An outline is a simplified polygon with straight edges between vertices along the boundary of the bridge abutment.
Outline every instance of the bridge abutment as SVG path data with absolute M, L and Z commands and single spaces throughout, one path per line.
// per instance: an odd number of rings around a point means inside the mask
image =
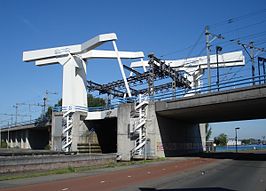
M 93 152 L 112 153 L 116 153 L 117 149 L 117 118 L 109 118 L 98 120 L 85 120 L 85 115 L 81 112 L 75 112 L 72 117 L 73 119 L 73 125 L 71 134 L 72 138 L 71 151 L 78 152 Z M 62 147 L 62 129 L 63 131 L 62 123 L 62 119 L 63 113 L 59 112 L 53 112 L 52 135 L 52 150 L 57 151 L 61 151 Z
M 84 121 L 85 120 L 84 113 L 80 112 L 75 112 L 72 117 L 73 117 L 73 124 L 72 133 L 71 131 L 72 138 L 71 151 L 78 151 L 78 144 L 82 143 L 83 144 L 88 142 L 88 130 L 87 126 Z M 62 123 L 63 113 L 59 112 L 55 112 L 53 113 L 52 126 L 52 139 L 51 137 L 52 143 L 52 150 L 57 151 L 61 151 L 62 147 L 62 134 L 63 128 Z
M 156 113 L 155 106 L 154 102 L 150 102 L 148 106 L 147 119 L 145 124 L 146 128 L 146 137 L 145 156 L 149 158 L 160 157 L 169 157 L 178 156 L 191 153 L 200 152 L 204 150 L 205 146 L 205 124 L 201 124 L 190 122 L 185 122 L 180 119 L 174 119 L 161 116 Z M 130 133 L 130 114 L 134 109 L 134 104 L 124 104 L 119 106 L 118 110 L 117 151 L 119 156 L 121 160 L 131 160 L 131 151 L 134 147 L 134 141 Z

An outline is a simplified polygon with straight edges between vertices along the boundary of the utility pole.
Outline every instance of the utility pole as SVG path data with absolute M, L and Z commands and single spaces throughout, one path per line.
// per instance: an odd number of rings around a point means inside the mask
M 220 53 L 222 51 L 222 47 L 218 46 L 216 46 L 216 52 L 217 66 L 217 82 L 216 82 L 218 90 L 218 92 L 220 88 L 219 85 L 220 81 L 219 83 L 219 62 L 218 57 L 219 51 Z
M 46 105 L 47 97 L 44 97 L 43 100 L 43 115 L 45 115 L 46 107 Z
M 241 129 L 239 128 L 241 127 L 236 127 L 235 130 L 235 144 L 236 154 L 238 151 L 238 137 L 237 130 Z
M 254 44 L 252 40 L 250 43 L 250 53 L 252 65 L 252 75 L 253 85 L 255 85 L 255 69 L 254 54 Z
M 8 124 L 8 140 L 7 149 L 10 143 L 10 134 L 9 130 L 10 126 L 9 125 L 9 121 Z
M 45 96 L 43 99 L 43 115 L 45 115 L 47 103 L 48 101 L 48 94 L 52 94 L 57 95 L 57 92 L 50 92 L 47 90 L 46 89 Z
M 17 108 L 19 106 L 25 105 L 23 106 L 25 106 L 29 105 L 29 112 L 30 110 L 30 106 L 32 104 L 22 103 L 16 103 Z M 29 115 L 30 120 L 31 122 L 31 115 Z M 18 116 L 19 116 L 19 115 L 18 114 Z M 25 116 L 25 115 L 24 114 L 24 116 Z
M 206 44 L 207 59 L 207 63 L 208 77 L 208 89 L 210 93 L 211 90 L 211 77 L 210 62 L 210 41 L 209 36 L 210 38 L 209 26 L 206 26 L 205 28 Z
M 15 127 L 17 123 L 18 111 L 18 104 L 17 104 L 13 106 L 15 109 Z

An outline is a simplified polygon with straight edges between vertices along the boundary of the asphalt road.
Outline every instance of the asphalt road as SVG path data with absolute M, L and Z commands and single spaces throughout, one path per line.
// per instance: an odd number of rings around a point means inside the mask
M 149 164 L 145 164 L 134 166 L 130 166 L 122 168 L 103 169 L 97 172 L 91 172 L 79 173 L 60 175 L 53 175 L 49 176 L 15 180 L 5 181 L 0 181 L 0 190 L 11 191 L 79 191 L 96 191 L 123 190 L 129 188 L 134 188 L 131 186 L 137 186 L 142 183 L 151 181 L 155 180 L 159 180 L 163 177 L 167 177 L 173 174 L 186 172 L 199 167 L 204 166 L 217 161 L 216 159 L 207 159 L 195 157 L 191 158 L 178 158 Z M 139 191 L 138 187 L 135 188 Z
M 28 179 L 26 180 L 16 180 L 0 182 L 0 190 L 11 191 L 40 191 L 44 190 L 55 191 L 81 191 L 85 190 L 102 191 L 106 190 L 123 191 L 177 191 L 188 190 L 197 191 L 208 190 L 206 191 L 215 190 L 221 191 L 240 190 L 256 191 L 259 190 L 266 191 L 266 160 L 260 160 L 254 161 L 248 160 L 216 159 L 200 158 L 185 158 L 181 160 L 180 159 L 170 160 L 163 162 L 134 167 L 130 167 L 121 169 L 109 169 L 102 171 L 85 174 L 69 175 L 52 176 Z
M 205 190 L 209 191 L 213 190 L 222 191 L 230 191 L 234 190 L 245 191 L 266 191 L 266 161 L 258 161 L 236 160 L 223 160 L 222 162 L 213 164 L 207 168 L 203 167 L 189 171 L 191 172 L 172 175 L 165 177 L 160 180 L 155 181 L 141 184 L 133 186 L 123 190 L 129 191 L 133 190 L 146 191 L 186 191 L 190 190 L 195 191 L 201 191 Z

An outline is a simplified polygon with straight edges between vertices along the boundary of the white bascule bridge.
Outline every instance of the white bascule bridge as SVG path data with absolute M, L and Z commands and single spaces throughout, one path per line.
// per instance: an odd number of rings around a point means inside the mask
M 113 32 L 109 34 L 101 34 L 81 44 L 29 51 L 23 52 L 23 61 L 29 62 L 34 61 L 36 66 L 44 66 L 54 64 L 58 64 L 62 65 L 63 69 L 62 107 L 63 114 L 62 143 L 62 150 L 66 152 L 75 151 L 77 142 L 73 137 L 74 133 L 78 127 L 74 126 L 77 124 L 74 120 L 82 120 L 73 117 L 75 112 L 79 112 L 84 118 L 91 119 L 91 114 L 88 110 L 87 97 L 87 83 L 86 74 L 88 69 L 87 62 L 91 59 L 117 59 L 122 77 L 122 81 L 125 88 L 124 97 L 136 96 L 140 95 L 141 99 L 135 104 L 135 109 L 138 113 L 137 117 L 129 119 L 130 133 L 136 135 L 134 141 L 133 145 L 130 145 L 130 156 L 143 156 L 143 150 L 147 142 L 146 129 L 148 107 L 149 101 L 146 94 L 140 91 L 138 93 L 129 85 L 133 74 L 140 75 L 135 69 L 139 68 L 143 68 L 144 72 L 142 76 L 148 81 L 149 75 L 148 71 L 151 66 L 149 61 L 143 61 L 144 53 L 140 51 L 138 52 L 118 51 L 116 43 L 117 37 Z M 182 78 L 191 82 L 190 86 L 194 88 L 200 87 L 201 81 L 201 77 L 207 68 L 243 66 L 245 61 L 242 51 L 224 53 L 218 55 L 219 63 L 217 66 L 217 55 L 210 55 L 210 61 L 208 66 L 206 56 L 197 57 L 177 60 L 167 60 L 162 62 L 158 61 L 153 62 L 153 65 L 161 70 L 168 70 L 170 78 L 179 72 L 184 72 Z M 96 50 L 96 48 L 107 42 L 113 43 L 113 50 Z M 122 59 L 140 59 L 140 61 L 132 62 L 130 67 L 123 65 Z M 125 69 L 129 69 L 131 73 L 129 77 L 126 76 Z M 193 95 L 193 92 L 188 91 L 186 96 Z M 118 137 L 117 147 L 121 144 Z M 118 148 L 118 153 L 120 152 Z

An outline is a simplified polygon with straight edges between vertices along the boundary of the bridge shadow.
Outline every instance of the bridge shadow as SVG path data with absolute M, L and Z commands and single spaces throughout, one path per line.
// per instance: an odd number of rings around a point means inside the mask
M 204 187 L 202 188 L 180 188 L 168 189 L 164 189 L 148 188 L 139 188 L 140 191 L 234 191 L 236 190 L 229 189 L 218 187 Z
M 197 157 L 206 158 L 223 159 L 227 159 L 240 160 L 257 161 L 266 161 L 266 149 L 265 151 L 260 153 L 261 152 L 255 153 L 244 153 L 226 152 L 222 152 L 204 153 L 198 153 L 188 154 L 178 155 L 181 157 Z

